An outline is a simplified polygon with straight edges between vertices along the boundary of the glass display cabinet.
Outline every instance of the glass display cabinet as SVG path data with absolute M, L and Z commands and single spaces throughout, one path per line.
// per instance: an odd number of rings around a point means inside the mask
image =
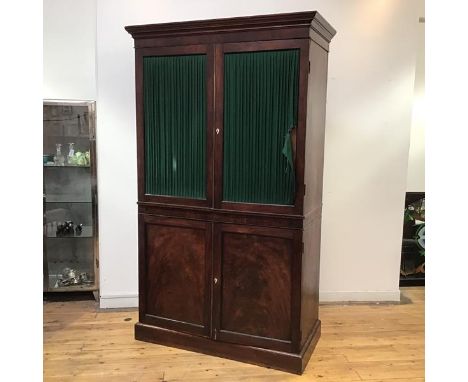
M 98 251 L 96 151 L 95 138 L 95 101 L 65 101 L 45 100 L 43 104 L 43 208 L 44 218 L 43 233 L 44 237 L 43 254 L 44 292 L 92 291 L 97 299 L 98 293 Z

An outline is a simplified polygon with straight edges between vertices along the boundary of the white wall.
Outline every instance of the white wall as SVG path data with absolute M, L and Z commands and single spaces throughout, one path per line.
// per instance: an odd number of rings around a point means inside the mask
M 407 179 L 407 191 L 412 192 L 425 192 L 425 105 L 424 99 L 425 91 L 425 23 L 420 23 L 418 27 L 418 38 L 417 59 L 415 79 L 413 105 L 410 143 Z
M 418 1 L 347 1 L 324 12 L 338 31 L 329 58 L 329 80 L 325 154 L 321 278 L 321 300 L 397 300 L 399 296 L 399 276 L 404 200 L 406 189 L 406 179 L 415 66 L 415 59 L 419 10 L 424 4 Z
M 325 157 L 321 279 L 321 300 L 397 300 L 399 296 L 398 284 L 404 198 L 406 187 L 418 17 L 424 1 L 386 0 L 297 0 L 286 2 L 278 0 L 223 1 L 207 0 L 196 1 L 112 0 L 97 0 L 97 15 L 98 169 L 99 173 L 101 296 L 101 307 L 135 306 L 137 302 L 137 215 L 134 62 L 133 41 L 123 28 L 127 25 L 310 10 L 317 9 L 339 31 L 331 44 Z
M 54 99 L 70 99 L 95 100 L 97 95 L 96 88 L 96 0 L 43 0 L 43 98 Z

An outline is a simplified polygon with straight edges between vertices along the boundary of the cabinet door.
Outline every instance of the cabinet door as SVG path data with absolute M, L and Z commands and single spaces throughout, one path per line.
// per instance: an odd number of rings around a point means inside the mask
M 213 83 L 212 56 L 208 47 L 201 45 L 194 46 L 138 49 L 136 57 L 138 157 L 139 200 L 202 206 L 211 206 L 212 182 L 211 134 L 208 133 L 212 119 L 208 110 L 212 110 L 212 91 Z
M 297 320 L 297 313 L 294 309 L 299 291 L 297 287 L 300 258 L 299 246 L 301 238 L 296 230 L 265 228 L 227 224 L 215 224 L 215 299 L 214 304 L 215 336 L 218 340 L 291 352 Z
M 301 192 L 303 185 L 303 138 L 305 126 L 305 110 L 307 75 L 306 66 L 308 43 L 303 41 L 276 41 L 264 42 L 222 44 L 217 57 L 217 67 L 219 72 L 223 73 L 222 79 L 217 77 L 216 81 L 223 81 L 221 94 L 217 93 L 217 109 L 216 126 L 220 132 L 216 135 L 217 167 L 217 189 L 216 201 L 218 206 L 231 209 L 265 210 L 289 213 L 299 211 L 302 204 Z
M 210 334 L 210 324 L 211 292 L 210 288 L 211 268 L 211 244 L 212 230 L 211 223 L 181 219 L 165 218 L 146 215 L 140 215 L 140 235 L 139 240 L 140 252 L 139 256 L 140 304 L 140 321 L 146 323 L 168 328 L 206 336 Z

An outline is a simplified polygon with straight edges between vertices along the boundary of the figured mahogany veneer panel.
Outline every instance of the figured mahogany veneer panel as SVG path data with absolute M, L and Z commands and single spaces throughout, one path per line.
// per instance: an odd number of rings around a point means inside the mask
M 205 231 L 197 228 L 169 226 L 150 224 L 146 228 L 147 288 L 146 313 L 156 316 L 193 324 L 204 325 L 205 289 Z
M 220 330 L 276 339 L 291 340 L 291 273 L 292 243 L 290 239 L 244 233 L 223 232 L 222 243 L 222 281 Z

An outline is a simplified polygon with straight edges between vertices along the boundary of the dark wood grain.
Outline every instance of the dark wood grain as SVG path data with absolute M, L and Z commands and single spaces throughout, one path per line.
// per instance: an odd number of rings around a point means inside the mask
M 229 18 L 187 21 L 144 25 L 128 26 L 124 28 L 132 35 L 135 40 L 160 39 L 167 37 L 182 36 L 187 37 L 194 36 L 198 38 L 202 35 L 210 34 L 217 36 L 225 34 L 233 34 L 240 32 L 260 32 L 271 29 L 280 31 L 295 27 L 312 28 L 329 42 L 336 32 L 332 26 L 316 11 L 311 11 L 307 12 L 300 12 Z
M 291 322 L 292 286 L 292 265 L 296 258 L 294 242 L 294 231 L 236 225 L 218 224 L 214 227 L 217 240 L 219 265 L 217 271 L 219 280 L 218 297 L 219 310 L 216 324 L 219 331 L 219 339 L 262 347 L 291 350 L 292 326 Z
M 209 324 L 210 296 L 209 284 L 211 263 L 211 248 L 207 248 L 211 240 L 210 225 L 205 223 L 187 220 L 145 217 L 145 233 L 144 237 L 145 257 L 145 282 L 143 287 L 146 291 L 145 312 L 144 321 L 171 328 L 179 328 L 197 333 L 207 333 Z
M 222 44 L 236 42 L 244 42 L 267 41 L 290 39 L 299 39 L 312 38 L 309 33 L 312 29 L 302 26 L 291 26 L 283 29 L 273 28 L 265 29 L 257 31 L 242 31 L 219 34 L 208 34 L 190 35 L 178 36 L 180 35 L 157 38 L 135 39 L 135 49 L 138 50 L 143 48 L 154 47 L 179 46 L 187 46 L 200 43 L 209 45 Z
M 138 203 L 138 209 L 139 213 L 155 215 L 161 216 L 176 217 L 214 222 L 219 222 L 271 227 L 297 229 L 301 229 L 303 225 L 303 216 L 297 215 L 275 214 L 233 210 L 189 207 L 180 205 L 170 205 L 158 203 Z
M 205 249 L 204 232 L 196 229 L 156 225 L 148 225 L 147 230 L 147 267 L 149 276 L 147 280 L 148 295 L 147 310 L 148 314 L 164 317 L 180 321 L 199 324 L 203 324 L 204 290 Z

